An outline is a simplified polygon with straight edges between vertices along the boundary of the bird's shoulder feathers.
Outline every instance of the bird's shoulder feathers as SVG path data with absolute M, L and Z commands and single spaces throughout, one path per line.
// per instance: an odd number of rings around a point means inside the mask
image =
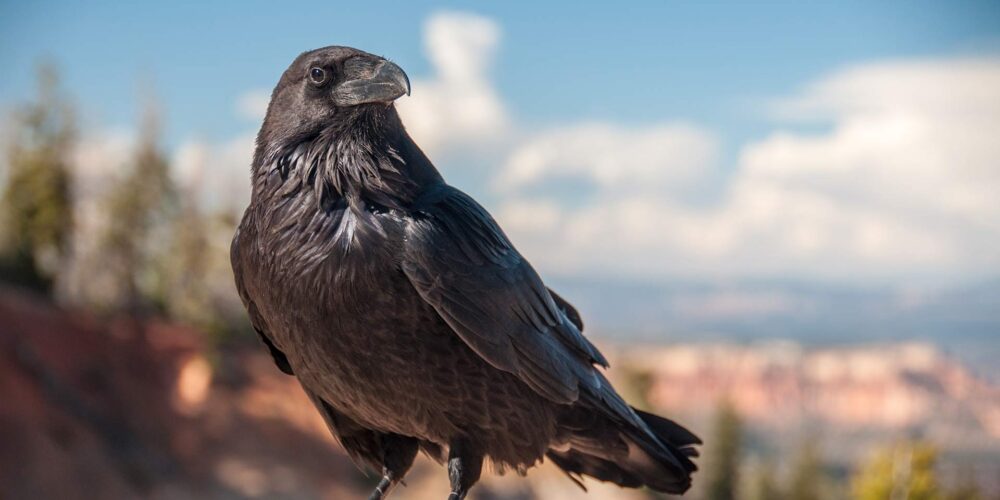
M 401 267 L 421 297 L 433 307 L 465 343 L 494 367 L 514 374 L 539 393 L 554 402 L 569 403 L 577 400 L 581 387 L 599 391 L 604 379 L 594 369 L 594 364 L 606 365 L 606 358 L 581 334 L 577 312 L 560 298 L 558 304 L 533 268 L 517 251 L 492 217 L 472 198 L 453 187 L 442 185 L 425 193 L 414 205 L 414 211 L 405 231 Z M 578 318 L 575 323 L 568 316 Z

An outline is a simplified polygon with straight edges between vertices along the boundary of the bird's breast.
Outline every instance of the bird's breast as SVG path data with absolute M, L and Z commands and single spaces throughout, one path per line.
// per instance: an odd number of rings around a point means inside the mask
M 402 221 L 396 213 L 353 208 L 346 203 L 335 203 L 324 207 L 319 205 L 308 190 L 299 195 L 280 199 L 253 215 L 253 240 L 246 243 L 256 262 L 251 271 L 264 294 L 280 294 L 283 301 L 293 296 L 309 303 L 340 301 L 382 284 L 388 275 L 395 274 L 402 240 Z

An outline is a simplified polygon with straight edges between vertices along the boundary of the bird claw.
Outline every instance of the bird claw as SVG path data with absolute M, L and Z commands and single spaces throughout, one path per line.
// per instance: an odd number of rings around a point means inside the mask
M 383 478 L 369 497 L 368 500 L 382 500 L 387 493 L 391 482 L 387 476 Z

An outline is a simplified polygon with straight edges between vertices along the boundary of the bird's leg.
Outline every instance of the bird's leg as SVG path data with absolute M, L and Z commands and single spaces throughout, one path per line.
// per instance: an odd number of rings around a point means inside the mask
M 457 442 L 450 446 L 448 465 L 448 470 L 451 487 L 451 492 L 447 500 L 464 500 L 469 490 L 480 478 L 483 459 L 483 455 L 469 446 L 464 442 Z
M 401 481 L 412 464 L 417 453 L 419 445 L 417 439 L 396 435 L 387 435 L 382 438 L 383 458 L 383 476 L 376 488 L 369 497 L 369 500 L 382 500 L 387 497 L 391 490 Z
M 379 483 L 369 497 L 368 500 L 383 500 L 388 494 L 394 486 L 394 482 L 388 472 L 384 470 L 384 474 Z

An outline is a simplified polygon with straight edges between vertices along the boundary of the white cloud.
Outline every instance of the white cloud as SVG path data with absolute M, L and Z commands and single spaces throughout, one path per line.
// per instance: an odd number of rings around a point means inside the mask
M 241 210 L 250 202 L 250 171 L 255 141 L 255 134 L 247 133 L 221 143 L 214 144 L 198 140 L 189 141 L 181 145 L 176 152 L 173 161 L 175 176 L 181 186 L 192 190 L 205 205 L 207 209 L 233 212 Z
M 1000 69 L 995 58 L 954 58 L 942 59 L 876 62 L 848 67 L 808 86 L 802 95 L 792 98 L 780 99 L 771 104 L 773 114 L 782 118 L 794 120 L 808 120 L 872 113 L 923 111 L 940 116 L 979 116 L 990 120 L 1000 112 L 996 88 L 1000 80 Z
M 707 132 L 685 124 L 668 124 L 632 128 L 606 123 L 586 123 L 562 127 L 534 135 L 516 148 L 510 156 L 497 180 L 500 190 L 509 191 L 561 177 L 580 177 L 608 189 L 655 188 L 684 187 L 704 176 L 708 168 L 714 163 L 717 149 L 714 138 Z
M 566 272 L 627 271 L 646 274 L 799 275 L 857 281 L 912 277 L 967 278 L 1000 270 L 1000 140 L 1000 61 L 994 59 L 871 64 L 843 70 L 810 86 L 801 96 L 780 102 L 775 108 L 782 116 L 800 119 L 824 118 L 833 123 L 830 132 L 806 134 L 791 129 L 776 131 L 764 140 L 744 146 L 735 172 L 728 178 L 723 199 L 708 207 L 685 204 L 662 187 L 668 176 L 657 177 L 620 164 L 586 161 L 587 157 L 624 158 L 632 154 L 630 141 L 604 141 L 600 151 L 581 156 L 560 152 L 574 167 L 555 167 L 560 162 L 531 160 L 531 147 L 516 150 L 497 180 L 499 185 L 528 185 L 556 172 L 586 179 L 619 178 L 623 171 L 640 178 L 643 189 L 623 189 L 618 182 L 599 182 L 600 191 L 591 204 L 514 193 L 503 202 L 500 217 L 515 238 L 542 267 L 553 267 Z M 554 223 L 541 226 L 519 204 L 545 205 Z M 572 150 L 574 141 L 554 141 Z M 651 153 L 649 163 L 666 161 Z M 652 131 L 631 131 L 635 138 Z M 550 138 L 565 132 L 548 131 Z
M 430 78 L 415 78 L 412 82 L 412 95 L 397 101 L 397 106 L 409 133 L 424 150 L 433 156 L 446 153 L 454 148 L 463 149 L 495 145 L 504 138 L 509 129 L 509 122 L 505 108 L 489 78 L 494 53 L 500 41 L 500 29 L 491 19 L 471 14 L 451 12 L 441 12 L 430 17 L 424 25 L 425 49 L 436 74 Z

